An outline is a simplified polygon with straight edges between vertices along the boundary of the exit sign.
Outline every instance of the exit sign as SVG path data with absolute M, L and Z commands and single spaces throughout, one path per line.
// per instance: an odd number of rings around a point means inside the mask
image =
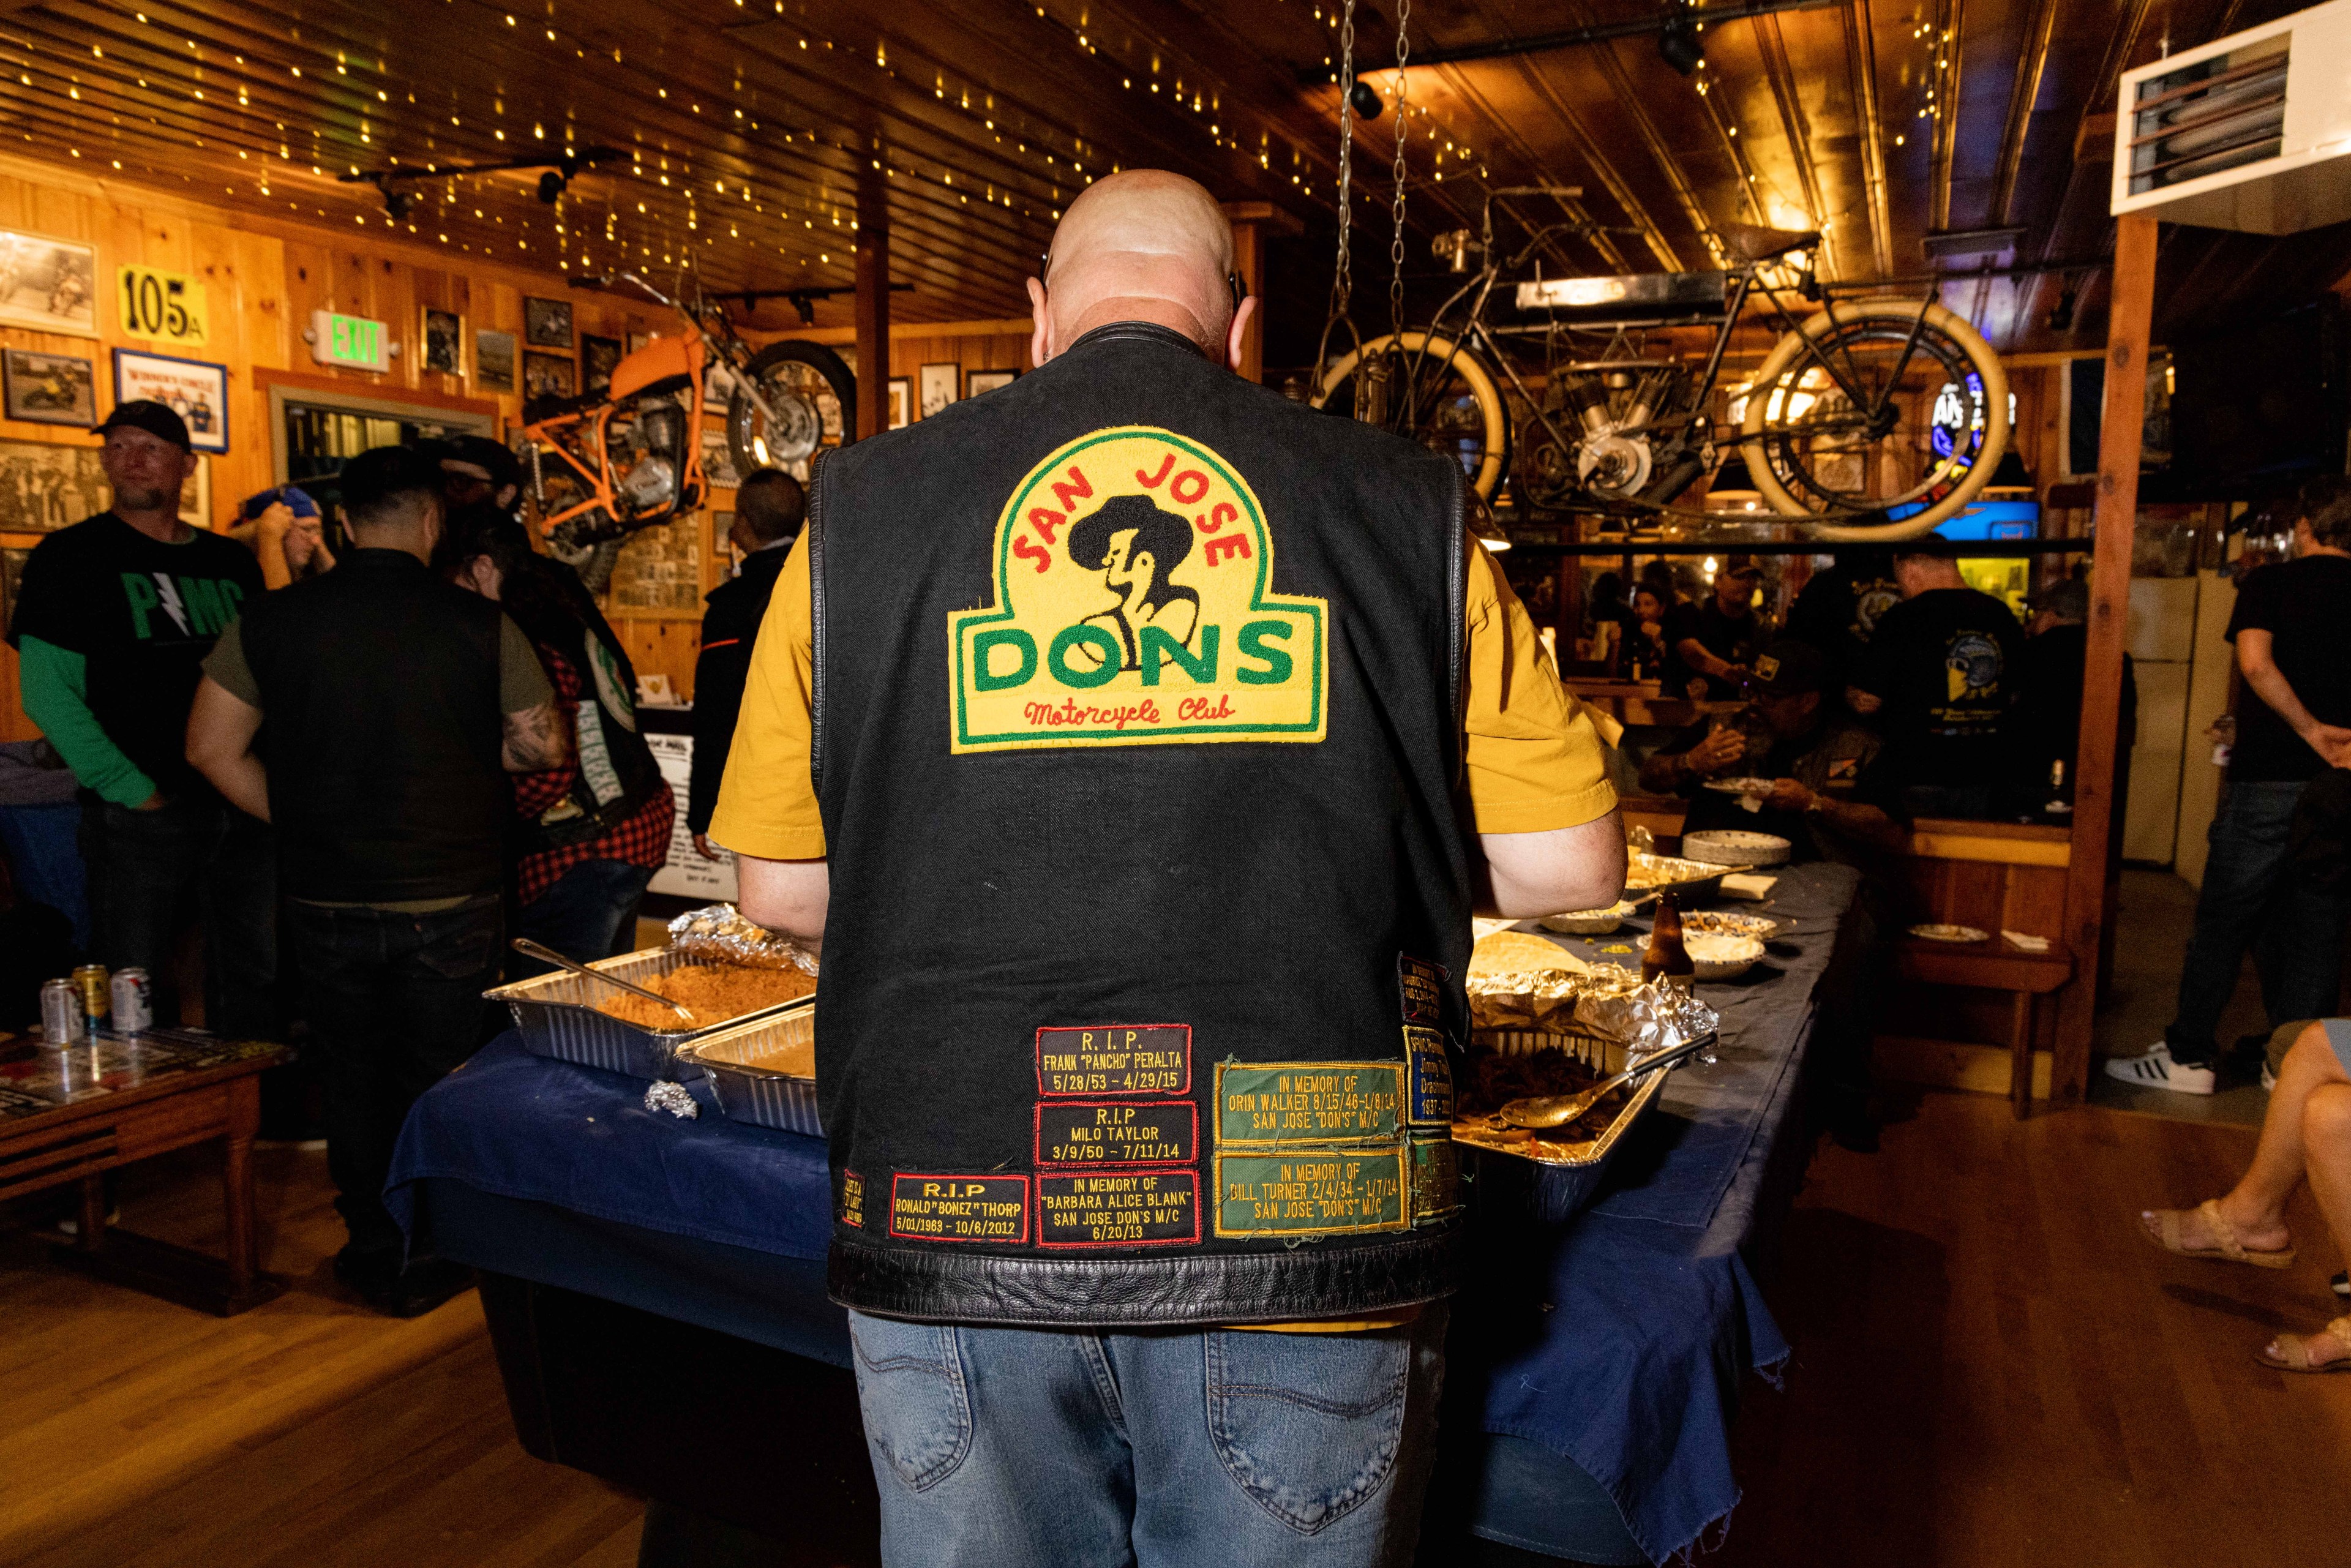
M 309 338 L 314 361 L 320 363 L 384 373 L 390 369 L 391 347 L 388 322 L 314 309 Z

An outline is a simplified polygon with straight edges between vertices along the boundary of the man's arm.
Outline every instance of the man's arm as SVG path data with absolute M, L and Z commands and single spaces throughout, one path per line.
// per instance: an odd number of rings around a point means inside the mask
M 502 764 L 506 771 L 522 773 L 559 767 L 570 757 L 569 741 L 555 701 L 551 698 L 530 708 L 503 715 Z
M 1907 830 L 1878 806 L 1816 791 L 1792 778 L 1776 780 L 1766 802 L 1776 810 L 1815 812 L 1829 824 L 1879 849 L 1899 852 L 1908 848 Z
M 1547 831 L 1477 834 L 1478 857 L 1472 867 L 1474 894 L 1479 914 L 1513 918 L 1610 906 L 1622 895 L 1626 862 L 1625 835 L 1618 811 L 1612 809 L 1604 817 L 1573 827 Z
M 1643 763 L 1639 776 L 1642 788 L 1662 794 L 1677 793 L 1686 786 L 1700 780 L 1743 759 L 1746 753 L 1746 741 L 1743 733 L 1727 727 L 1708 734 L 1682 752 L 1656 754 Z
M 820 953 L 829 904 L 829 863 L 827 860 L 781 861 L 763 860 L 737 852 L 738 911 L 757 924 L 785 934 L 812 953 Z
M 2269 630 L 2246 627 L 2238 632 L 2236 642 L 2237 664 L 2248 686 L 2330 766 L 2351 766 L 2351 728 L 2323 724 L 2310 714 L 2273 661 L 2273 635 Z
M 266 767 L 251 748 L 263 721 L 263 711 L 247 704 L 208 674 L 198 684 L 185 736 L 185 758 L 232 805 L 264 822 L 270 821 Z
M 1675 651 L 1687 666 L 1698 673 L 1723 679 L 1730 679 L 1741 672 L 1740 667 L 1713 653 L 1696 636 L 1683 636 L 1675 644 Z
M 27 633 L 18 639 L 21 705 L 83 786 L 114 805 L 150 810 L 163 804 L 156 785 L 107 735 L 88 702 L 85 656 Z

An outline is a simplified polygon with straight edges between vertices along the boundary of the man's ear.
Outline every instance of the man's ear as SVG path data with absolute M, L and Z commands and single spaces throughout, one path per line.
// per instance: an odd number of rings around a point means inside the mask
M 1031 304 L 1033 325 L 1030 350 L 1032 367 L 1041 367 L 1052 356 L 1053 349 L 1050 341 L 1048 298 L 1045 287 L 1040 279 L 1032 277 L 1025 280 L 1027 291 Z
M 1228 367 L 1238 372 L 1242 369 L 1245 335 L 1257 312 L 1258 298 L 1252 295 L 1244 298 L 1235 311 L 1228 334 L 1227 357 Z

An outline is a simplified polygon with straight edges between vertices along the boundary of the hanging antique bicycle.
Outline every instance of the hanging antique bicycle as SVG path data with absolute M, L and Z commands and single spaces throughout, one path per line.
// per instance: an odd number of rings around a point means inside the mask
M 1438 237 L 1437 251 L 1465 273 L 1472 251 L 1483 263 L 1423 326 L 1376 337 L 1321 367 L 1312 396 L 1458 457 L 1477 493 L 1491 500 L 1506 481 L 1521 507 L 1648 516 L 1712 516 L 1677 503 L 1697 481 L 1738 456 L 1770 510 L 1827 539 L 1893 539 L 1923 534 L 1964 507 L 1989 480 L 2009 439 L 2009 394 L 1999 358 L 1965 320 L 1929 299 L 1889 298 L 1819 283 L 1811 268 L 1820 235 L 1723 224 L 1715 232 L 1731 263 L 1723 271 L 1531 278 L 1506 287 L 1562 238 L 1603 232 L 1571 211 L 1575 189 L 1535 186 L 1489 190 L 1479 235 L 1461 230 Z M 1717 404 L 1726 356 L 1741 319 L 1760 306 L 1777 315 L 1784 329 L 1758 369 Z M 1556 223 L 1524 223 L 1525 241 L 1506 252 L 1495 235 L 1497 201 L 1547 198 L 1565 215 Z M 1695 330 L 1709 337 L 1702 358 L 1645 352 L 1645 343 Z
M 724 395 L 725 446 L 737 476 L 777 466 L 804 478 L 817 451 L 855 440 L 855 379 L 839 355 L 822 345 L 789 340 L 755 349 L 740 337 L 723 308 L 699 291 L 666 294 L 633 272 L 570 278 L 572 287 L 601 289 L 622 284 L 680 313 L 692 330 L 656 338 L 618 361 L 608 387 L 577 397 L 532 398 L 526 404 L 529 494 L 550 553 L 573 565 L 591 591 L 601 591 L 626 537 L 702 507 L 711 484 L 703 454 L 704 420 Z

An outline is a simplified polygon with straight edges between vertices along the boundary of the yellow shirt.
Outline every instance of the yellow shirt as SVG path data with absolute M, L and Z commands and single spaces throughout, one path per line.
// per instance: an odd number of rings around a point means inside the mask
M 1467 700 L 1464 717 L 1466 785 L 1476 829 L 1482 833 L 1521 833 L 1574 827 L 1604 817 L 1615 804 L 1593 715 L 1562 688 L 1527 612 L 1481 544 L 1475 549 L 1466 583 Z M 758 635 L 709 837 L 730 849 L 765 860 L 823 859 L 826 844 L 810 771 L 812 639 L 808 557 L 805 532 L 788 556 Z

